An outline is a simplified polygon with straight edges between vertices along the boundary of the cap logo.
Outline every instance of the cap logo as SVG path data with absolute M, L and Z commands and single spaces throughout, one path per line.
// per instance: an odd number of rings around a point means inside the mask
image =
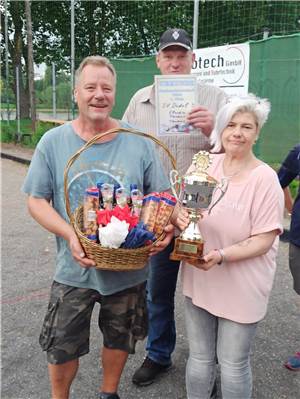
M 175 31 L 172 35 L 175 40 L 177 40 L 179 38 L 179 34 L 178 31 Z

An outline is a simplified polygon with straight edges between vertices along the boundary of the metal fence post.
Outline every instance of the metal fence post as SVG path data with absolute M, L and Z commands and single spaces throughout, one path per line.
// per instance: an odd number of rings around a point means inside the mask
M 53 118 L 56 119 L 56 77 L 55 64 L 56 63 L 52 62 L 52 106 Z
M 10 110 L 8 90 L 9 90 L 9 76 L 8 57 L 8 24 L 7 5 L 7 0 L 5 0 L 5 60 L 6 80 L 6 92 L 7 112 L 7 122 L 9 125 L 10 117 Z
M 194 7 L 193 26 L 193 49 L 197 49 L 198 41 L 198 30 L 199 12 L 199 0 L 194 0 Z
M 19 66 L 17 66 L 16 69 L 16 101 L 17 99 L 16 110 L 17 127 L 16 140 L 14 141 L 20 142 L 21 138 L 20 123 L 20 102 L 19 83 Z
M 74 70 L 75 52 L 74 40 L 75 34 L 75 26 L 74 19 L 75 21 L 74 10 L 74 0 L 71 0 L 71 99 L 72 115 L 72 119 L 76 118 L 75 117 L 74 97 Z
M 268 38 L 270 34 L 270 29 L 268 27 L 264 27 L 263 30 L 263 38 L 264 40 Z

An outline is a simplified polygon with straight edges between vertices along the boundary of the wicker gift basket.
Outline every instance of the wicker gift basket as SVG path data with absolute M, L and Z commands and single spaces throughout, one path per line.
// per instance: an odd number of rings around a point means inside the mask
M 115 133 L 139 135 L 150 139 L 165 150 L 170 159 L 173 169 L 176 169 L 176 163 L 175 159 L 168 149 L 163 143 L 153 136 L 149 134 L 141 132 L 137 130 L 125 128 L 115 128 L 99 134 L 91 139 L 71 157 L 67 163 L 64 173 L 64 190 L 66 211 L 72 225 L 85 252 L 87 257 L 94 260 L 96 264 L 96 269 L 115 271 L 131 271 L 141 269 L 145 266 L 148 260 L 150 250 L 155 243 L 165 237 L 163 233 L 153 244 L 138 248 L 133 249 L 117 248 L 119 249 L 104 248 L 99 244 L 92 241 L 85 236 L 83 232 L 83 204 L 79 205 L 77 209 L 72 214 L 71 209 L 68 188 L 68 174 L 72 165 L 81 153 L 106 136 Z

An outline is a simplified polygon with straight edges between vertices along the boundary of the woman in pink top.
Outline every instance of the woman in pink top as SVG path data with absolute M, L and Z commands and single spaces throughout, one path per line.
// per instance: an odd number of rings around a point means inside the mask
M 250 365 L 250 352 L 258 322 L 264 318 L 276 268 L 276 256 L 278 245 L 278 236 L 282 231 L 283 205 L 283 195 L 276 173 L 267 165 L 255 157 L 253 149 L 261 128 L 267 119 L 270 108 L 269 101 L 250 95 L 245 98 L 234 98 L 219 110 L 212 136 L 213 152 L 218 152 L 223 148 L 225 153 L 212 155 L 213 162 L 207 172 L 219 181 L 224 178 L 228 180 L 228 188 L 226 193 L 209 215 L 205 214 L 198 224 L 204 239 L 204 255 L 196 267 L 186 263 L 182 264 L 182 279 L 185 301 L 186 321 L 190 352 L 186 370 L 186 378 L 187 394 L 189 399 L 202 399 L 209 398 L 215 381 L 217 360 L 220 365 L 222 395 L 223 399 L 250 399 L 252 390 L 252 377 Z

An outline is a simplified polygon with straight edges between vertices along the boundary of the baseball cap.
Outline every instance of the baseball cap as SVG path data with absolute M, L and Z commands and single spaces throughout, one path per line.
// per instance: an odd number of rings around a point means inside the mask
M 167 47 L 177 45 L 175 46 L 180 46 L 188 50 L 192 50 L 192 43 L 190 38 L 188 34 L 185 30 L 181 29 L 173 28 L 165 31 L 162 35 L 160 39 L 159 46 L 158 50 L 163 50 Z

